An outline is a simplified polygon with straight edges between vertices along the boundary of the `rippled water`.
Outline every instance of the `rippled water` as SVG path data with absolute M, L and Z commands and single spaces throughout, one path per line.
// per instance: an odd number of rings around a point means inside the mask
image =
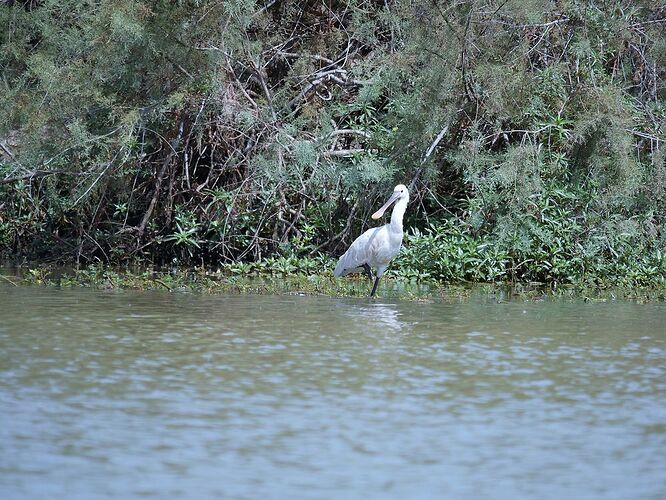
M 287 296 L 221 296 L 152 292 L 62 290 L 34 287 L 16 288 L 0 284 L 0 496 L 4 498 L 126 498 L 143 496 L 165 498 L 590 498 L 609 499 L 666 498 L 666 305 L 658 304 L 560 302 L 556 301 L 499 303 L 485 296 L 454 303 L 441 303 Z

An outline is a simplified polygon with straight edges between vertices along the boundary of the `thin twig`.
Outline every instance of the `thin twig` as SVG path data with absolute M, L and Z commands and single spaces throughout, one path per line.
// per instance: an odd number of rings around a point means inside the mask
M 353 129 L 336 129 L 327 135 L 326 138 L 330 138 L 339 135 L 349 134 L 352 135 L 358 135 L 366 138 L 370 138 L 371 134 L 365 131 Z
M 93 188 L 109 169 L 113 164 L 113 160 L 107 163 L 107 164 L 99 174 L 97 177 L 90 185 L 85 191 L 84 193 L 80 195 L 72 205 L 74 207 L 84 198 L 88 195 L 88 194 Z
M 254 109 L 258 109 L 258 105 L 247 92 L 244 87 L 241 83 L 232 67 L 229 55 L 225 53 L 227 65 L 236 85 L 253 107 Z
M 272 0 L 255 12 L 252 16 L 255 17 L 267 10 L 275 4 L 278 0 Z
M 79 176 L 88 175 L 88 172 L 73 172 L 62 170 L 56 170 L 52 171 L 48 170 L 38 171 L 40 170 L 36 170 L 22 175 L 14 176 L 0 179 L 0 184 L 7 184 L 19 181 L 30 180 L 34 178 L 38 178 L 53 175 L 62 175 Z
M 268 87 L 262 70 L 260 70 L 254 63 L 253 65 L 254 73 L 259 82 L 266 97 L 268 103 L 272 118 L 273 122 L 277 122 L 277 116 L 273 102 L 273 97 Z
M 653 135 L 643 132 L 635 130 L 629 129 L 625 129 L 625 131 L 626 131 L 640 137 L 651 140 L 651 141 L 660 142 L 666 142 L 666 139 L 663 139 Z
M 337 157 L 351 157 L 361 153 L 369 151 L 369 150 L 362 148 L 353 148 L 349 149 L 343 149 L 337 150 L 327 151 L 323 153 L 324 156 Z
M 332 59 L 316 54 L 301 54 L 289 52 L 281 51 L 277 51 L 276 54 L 281 56 L 285 58 L 298 58 L 305 57 L 327 63 L 329 65 L 333 65 L 336 63 Z
M 4 279 L 5 280 L 15 287 L 18 287 L 18 285 L 13 281 L 7 277 L 3 275 L 0 274 L 0 278 Z
M 421 158 L 420 164 L 413 177 L 409 185 L 409 190 L 412 190 L 421 174 L 424 167 L 433 152 L 439 144 L 448 131 L 450 124 L 448 123 L 446 124 L 435 138 Z
M 338 233 L 332 237 L 309 252 L 310 255 L 313 255 L 320 251 L 323 248 L 331 243 L 331 242 L 339 240 L 348 234 L 350 230 L 352 225 L 352 221 L 358 209 L 359 205 L 360 198 L 357 198 L 355 203 L 351 209 L 344 228 Z
M 355 80 L 355 79 L 348 78 L 346 70 L 340 69 L 334 69 L 322 72 L 319 72 L 314 75 L 315 78 L 295 97 L 288 102 L 287 107 L 290 108 L 296 108 L 299 103 L 317 86 L 327 81 L 332 80 L 343 86 L 360 86 L 372 83 L 372 81 Z M 337 75 L 343 75 L 343 79 L 339 76 Z
M 13 154 L 8 148 L 8 147 L 3 144 L 0 141 L 0 149 L 2 149 L 13 161 L 15 158 Z
M 474 21 L 476 23 L 489 23 L 498 24 L 509 27 L 517 29 L 540 28 L 548 27 L 559 24 L 564 23 L 569 21 L 569 17 L 564 17 L 550 22 L 538 24 L 516 24 L 504 21 L 489 19 Z
M 154 278 L 154 281 L 159 284 L 165 288 L 170 292 L 171 292 L 174 290 L 162 280 L 158 278 Z
M 138 229 L 139 237 L 143 235 L 144 231 L 155 207 L 160 192 L 161 184 L 167 168 L 176 152 L 176 148 L 178 148 L 183 134 L 184 122 L 181 121 L 177 137 L 173 140 L 173 144 L 170 144 L 171 150 L 163 162 L 159 173 L 155 182 L 155 188 L 154 193 L 148 208 L 143 217 Z

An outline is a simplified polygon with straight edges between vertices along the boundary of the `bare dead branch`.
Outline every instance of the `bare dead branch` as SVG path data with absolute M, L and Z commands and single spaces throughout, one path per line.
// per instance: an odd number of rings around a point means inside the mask
M 254 109 L 259 109 L 257 104 L 248 93 L 238 78 L 231 64 L 230 58 L 225 53 L 228 68 L 229 72 L 232 76 L 234 80 L 234 82 L 241 92 L 250 103 Z
M 19 181 L 29 180 L 55 175 L 80 176 L 88 175 L 88 172 L 73 172 L 62 170 L 33 170 L 35 171 L 28 172 L 22 175 L 13 176 L 0 179 L 0 184 L 8 184 L 13 183 Z
M 327 135 L 325 138 L 329 138 L 334 137 L 340 135 L 357 135 L 361 136 L 365 138 L 370 138 L 371 134 L 365 131 L 353 129 L 336 129 Z
M 319 85 L 330 80 L 332 80 L 342 86 L 362 86 L 371 83 L 371 81 L 356 80 L 349 78 L 346 70 L 340 69 L 334 69 L 316 73 L 313 80 L 304 88 L 301 91 L 297 96 L 290 100 L 287 106 L 290 108 L 295 109 L 308 94 Z
M 259 82 L 266 97 L 271 114 L 273 122 L 277 122 L 277 116 L 273 102 L 273 98 L 272 94 L 267 85 L 265 77 L 263 71 L 261 70 L 253 63 L 254 75 Z
M 253 17 L 255 17 L 259 15 L 263 12 L 267 10 L 275 4 L 278 0 L 270 0 L 267 4 L 262 7 L 253 14 Z
M 335 157 L 352 157 L 358 154 L 371 151 L 366 149 L 360 148 L 353 148 L 351 149 L 344 149 L 328 151 L 324 152 L 324 156 Z
M 336 63 L 332 59 L 316 54 L 301 54 L 283 51 L 278 51 L 276 54 L 285 58 L 298 58 L 305 57 L 327 63 L 329 65 L 333 65 Z
M 15 159 L 14 155 L 8 147 L 0 142 L 0 149 L 1 149 L 13 160 Z
M 16 283 L 7 277 L 1 274 L 0 273 L 0 278 L 4 279 L 5 280 L 9 283 L 15 287 L 18 287 L 17 283 Z
M 634 135 L 657 142 L 666 142 L 666 139 L 661 138 L 654 135 L 639 131 L 630 129 L 625 129 L 625 131 L 626 131 L 633 134 Z
M 350 211 L 344 228 L 338 233 L 316 247 L 310 251 L 309 255 L 314 255 L 334 241 L 339 241 L 348 235 L 351 229 L 353 220 L 359 207 L 360 197 L 357 197 L 355 202 Z
M 546 23 L 534 24 L 517 24 L 504 21 L 496 19 L 488 19 L 473 21 L 475 23 L 486 23 L 497 24 L 509 27 L 515 29 L 519 29 L 544 28 L 551 27 L 551 26 L 568 22 L 570 19 L 565 16 L 563 17 Z
M 422 171 L 433 152 L 439 144 L 448 131 L 451 124 L 447 123 L 438 134 L 423 155 L 422 155 L 419 167 L 417 169 L 409 185 L 409 190 L 412 191 L 416 183 L 422 172 Z
M 177 137 L 172 141 L 171 150 L 167 155 L 163 162 L 159 173 L 155 181 L 154 193 L 148 208 L 144 215 L 138 228 L 139 239 L 143 234 L 157 202 L 159 195 L 162 182 L 167 168 L 176 152 L 176 150 L 179 146 L 182 138 L 184 126 L 184 122 L 181 121 Z

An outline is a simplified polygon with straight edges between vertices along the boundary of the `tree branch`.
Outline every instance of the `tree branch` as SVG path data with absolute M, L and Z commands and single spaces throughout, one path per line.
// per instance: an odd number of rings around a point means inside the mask
M 167 168 L 176 152 L 176 150 L 179 146 L 183 133 L 184 125 L 184 121 L 181 121 L 178 134 L 176 138 L 172 142 L 170 151 L 163 162 L 159 173 L 155 181 L 155 188 L 154 193 L 148 208 L 144 215 L 138 228 L 139 238 L 143 235 L 148 222 L 156 205 L 159 195 L 162 182 Z
M 53 175 L 63 175 L 78 176 L 87 175 L 87 172 L 73 172 L 62 170 L 48 171 L 50 170 L 35 170 L 24 174 L 0 179 L 0 184 L 8 184 L 19 181 L 26 180 L 30 180 L 34 178 L 39 178 L 48 176 Z
M 346 70 L 340 69 L 334 69 L 321 72 L 319 72 L 314 75 L 315 78 L 295 97 L 289 101 L 287 106 L 290 108 L 295 109 L 306 96 L 309 93 L 317 86 L 329 80 L 332 80 L 343 86 L 361 86 L 372 82 L 370 81 L 365 81 L 348 78 Z M 337 75 L 343 75 L 342 78 Z
M 326 156 L 333 157 L 352 157 L 357 154 L 365 152 L 370 150 L 362 148 L 353 148 L 349 149 L 344 149 L 328 151 L 322 153 Z
M 0 141 L 0 149 L 2 149 L 13 161 L 15 158 L 13 154 L 8 148 L 8 147 L 3 144 Z
M 421 158 L 420 164 L 413 177 L 409 185 L 409 190 L 411 191 L 416 183 L 422 172 L 425 166 L 431 155 L 448 131 L 450 124 L 447 123 L 435 138 Z

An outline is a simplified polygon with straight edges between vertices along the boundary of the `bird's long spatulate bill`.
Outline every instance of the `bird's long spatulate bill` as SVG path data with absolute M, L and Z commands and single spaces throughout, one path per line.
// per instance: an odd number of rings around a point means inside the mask
M 395 192 L 392 195 L 382 207 L 374 213 L 372 215 L 372 219 L 377 219 L 381 218 L 390 205 L 397 200 L 401 193 Z

